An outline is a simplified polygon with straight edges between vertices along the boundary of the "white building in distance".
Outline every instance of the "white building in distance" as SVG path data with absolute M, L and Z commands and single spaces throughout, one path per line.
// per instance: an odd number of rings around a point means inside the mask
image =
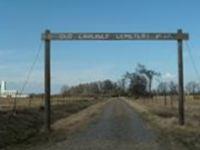
M 10 97 L 15 98 L 13 97 L 20 98 L 25 98 L 30 96 L 26 94 L 21 94 L 17 92 L 19 91 L 15 90 L 7 90 L 6 83 L 6 81 L 2 81 L 1 84 L 0 97 L 4 97 L 5 98 Z

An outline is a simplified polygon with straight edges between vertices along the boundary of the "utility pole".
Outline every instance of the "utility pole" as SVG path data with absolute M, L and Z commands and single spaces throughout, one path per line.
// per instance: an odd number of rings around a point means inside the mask
M 178 88 L 179 102 L 178 106 L 179 114 L 179 123 L 180 125 L 184 125 L 185 122 L 184 117 L 184 85 L 183 78 L 184 80 L 183 69 L 183 39 L 181 37 L 183 33 L 181 29 L 179 29 L 177 33 L 178 50 Z
M 45 59 L 43 60 L 45 60 L 44 64 L 45 70 L 44 75 L 45 81 L 44 85 L 45 83 L 45 130 L 49 132 L 51 128 L 50 126 L 51 122 L 51 106 L 50 102 L 51 90 L 51 86 L 49 85 L 51 85 L 50 81 L 51 83 L 51 79 L 50 68 L 51 70 L 50 63 L 50 48 L 51 42 L 49 36 L 50 36 L 50 32 L 51 31 L 47 30 L 45 32 L 45 55 L 44 53 Z

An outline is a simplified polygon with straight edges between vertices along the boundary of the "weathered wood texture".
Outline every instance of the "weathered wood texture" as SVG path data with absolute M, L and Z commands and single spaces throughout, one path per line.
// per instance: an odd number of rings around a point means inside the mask
M 189 35 L 186 33 L 53 33 L 49 34 L 42 34 L 42 40 L 47 40 L 45 39 L 52 40 L 187 40 L 189 39 Z

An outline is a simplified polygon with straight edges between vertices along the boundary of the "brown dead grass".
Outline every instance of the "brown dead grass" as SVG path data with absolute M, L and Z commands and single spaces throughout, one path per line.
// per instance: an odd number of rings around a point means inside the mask
M 70 135 L 79 131 L 85 128 L 89 122 L 96 118 L 100 112 L 102 106 L 104 106 L 108 101 L 103 100 L 103 101 L 97 103 L 83 110 L 64 118 L 57 121 L 52 124 L 52 132 L 50 133 L 42 132 L 32 139 L 31 138 L 31 143 L 28 145 L 23 144 L 16 147 L 11 147 L 7 149 L 9 150 L 13 150 L 30 149 L 28 150 L 37 149 L 41 149 L 41 147 L 46 147 L 46 146 L 54 144 L 61 141 L 67 140 L 67 139 Z
M 173 99 L 173 105 L 171 105 L 171 100 L 169 96 L 167 100 L 167 104 L 166 106 L 163 97 L 157 97 L 157 99 L 151 100 L 153 99 L 148 99 L 144 100 L 144 99 L 127 101 L 134 109 L 141 113 L 144 118 L 145 119 L 151 123 L 154 128 L 158 129 L 161 134 L 162 134 L 164 138 L 168 138 L 172 141 L 178 142 L 188 149 L 192 149 L 193 150 L 197 149 L 199 150 L 200 148 L 200 100 L 193 100 L 187 97 L 186 96 L 185 107 L 185 112 L 186 122 L 185 126 L 179 126 L 178 123 L 178 113 L 177 109 L 178 105 L 177 99 L 175 96 Z
M 44 112 L 45 111 L 38 108 L 25 108 L 23 109 L 18 109 L 16 114 L 14 115 L 10 115 L 13 114 L 9 111 L 0 111 L 0 149 L 4 147 L 6 147 L 10 145 L 22 145 L 30 143 L 36 143 L 45 142 L 52 139 L 49 138 L 53 137 L 54 133 L 49 134 L 40 132 L 43 127 L 43 122 Z M 92 105 L 100 102 L 101 101 L 93 100 L 95 101 L 87 100 L 79 100 L 75 101 L 71 101 L 65 104 L 60 105 L 60 104 L 52 106 L 52 122 L 54 123 L 58 121 L 60 119 L 67 117 L 80 111 Z
M 104 102 L 96 104 L 96 105 L 91 106 L 86 109 L 85 109 L 82 111 L 72 115 L 66 118 L 61 119 L 56 122 L 52 125 L 53 130 L 59 130 L 68 131 L 72 131 L 72 127 L 74 129 L 78 127 L 80 127 L 81 124 L 86 124 L 92 117 L 97 115 L 100 111 L 100 108 L 108 102 L 106 101 L 104 101 Z
M 44 98 L 40 97 L 33 97 L 31 98 L 16 98 L 18 99 L 10 98 L 0 98 L 0 111 L 7 111 L 12 110 L 15 104 L 16 104 L 16 109 L 19 110 L 34 108 L 39 108 L 44 105 Z M 77 101 L 86 100 L 96 100 L 96 98 L 92 97 L 60 97 L 51 97 L 51 105 L 62 105 Z

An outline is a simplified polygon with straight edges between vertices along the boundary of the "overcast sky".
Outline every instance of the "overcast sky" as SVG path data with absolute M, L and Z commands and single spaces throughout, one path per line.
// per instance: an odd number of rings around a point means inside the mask
M 178 28 L 182 28 L 186 32 L 190 33 L 190 39 L 188 42 L 191 48 L 196 65 L 200 67 L 200 22 L 199 18 L 200 10 L 200 1 L 196 0 L 15 0 L 0 0 L 0 80 L 6 80 L 9 84 L 9 88 L 13 88 L 20 89 L 27 75 L 29 69 L 35 58 L 39 46 L 41 42 L 41 34 L 45 29 L 49 29 L 53 32 L 176 32 Z M 162 73 L 164 79 L 177 81 L 177 43 L 172 41 L 158 41 L 154 42 L 150 41 L 140 41 L 102 42 L 98 41 L 94 42 L 85 41 L 73 42 L 52 42 L 52 92 L 60 92 L 60 88 L 63 84 L 72 85 L 87 82 L 106 79 L 118 80 L 127 71 L 133 72 L 137 63 L 141 63 L 145 65 L 149 68 L 154 69 Z M 26 88 L 26 92 L 43 92 L 43 60 L 44 46 L 42 42 L 39 58 L 31 75 L 29 83 Z M 184 43 L 184 64 L 185 82 L 192 80 L 197 80 L 197 76 L 192 66 L 186 45 Z

